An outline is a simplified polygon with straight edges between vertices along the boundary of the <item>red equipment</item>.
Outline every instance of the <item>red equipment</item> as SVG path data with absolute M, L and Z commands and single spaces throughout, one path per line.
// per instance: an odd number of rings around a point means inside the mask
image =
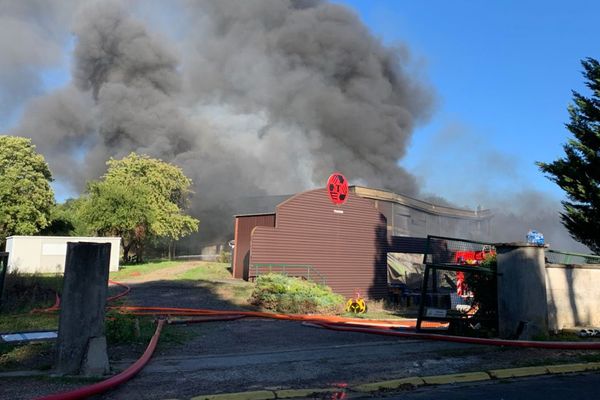
M 471 265 L 476 266 L 480 264 L 486 257 L 496 254 L 494 250 L 484 245 L 484 248 L 480 251 L 456 251 L 453 256 L 453 262 L 457 264 L 464 265 Z M 456 278 L 457 294 L 460 296 L 466 296 L 468 293 L 468 289 L 464 281 L 465 279 L 464 272 L 456 272 Z

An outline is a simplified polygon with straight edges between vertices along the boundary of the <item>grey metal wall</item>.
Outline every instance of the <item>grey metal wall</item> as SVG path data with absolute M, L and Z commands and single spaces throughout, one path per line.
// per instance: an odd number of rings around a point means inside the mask
M 400 236 L 425 237 L 428 235 L 433 235 L 453 237 L 468 239 L 486 240 L 489 236 L 489 219 L 484 219 L 466 218 L 432 214 L 415 208 L 382 200 L 377 200 L 377 206 L 381 212 L 385 215 L 388 222 L 388 228 L 390 236 Z

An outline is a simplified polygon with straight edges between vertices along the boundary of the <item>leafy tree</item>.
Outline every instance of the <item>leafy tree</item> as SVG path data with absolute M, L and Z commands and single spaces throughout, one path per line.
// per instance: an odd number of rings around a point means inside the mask
M 51 208 L 54 204 L 54 195 L 49 183 L 53 180 L 44 157 L 35 151 L 35 147 L 28 138 L 0 135 L 0 243 L 4 242 L 7 236 L 14 235 L 30 235 L 35 234 L 48 225 Z
M 85 199 L 81 198 L 77 199 L 67 199 L 64 203 L 55 205 L 52 209 L 50 215 L 50 224 L 39 233 L 50 236 L 88 236 L 95 232 L 81 219 L 81 207 Z
M 129 252 L 134 250 L 140 262 L 144 246 L 148 241 L 163 238 L 176 240 L 198 230 L 198 221 L 182 211 L 187 205 L 191 182 L 178 167 L 156 159 L 133 153 L 120 160 L 111 159 L 107 162 L 108 170 L 101 180 L 88 184 L 88 198 L 82 209 L 81 217 L 97 234 L 121 236 L 125 260 L 129 262 Z
M 596 59 L 588 58 L 582 61 L 584 69 L 583 75 L 586 79 L 586 86 L 592 90 L 592 97 L 586 97 L 577 92 L 573 91 L 574 104 L 569 106 L 570 122 L 566 124 L 567 129 L 575 136 L 564 145 L 565 157 L 550 163 L 537 162 L 541 170 L 547 174 L 548 178 L 556 183 L 566 192 L 568 200 L 562 202 L 565 211 L 561 215 L 561 220 L 573 238 L 588 246 L 595 253 L 600 254 L 600 77 L 600 64 Z

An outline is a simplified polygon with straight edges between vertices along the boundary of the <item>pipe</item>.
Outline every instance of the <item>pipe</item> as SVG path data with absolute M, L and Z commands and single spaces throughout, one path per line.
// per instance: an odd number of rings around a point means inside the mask
M 55 394 L 38 398 L 35 400 L 74 400 L 87 398 L 87 397 L 102 393 L 115 387 L 133 378 L 147 363 L 150 359 L 155 349 L 165 321 L 159 319 L 156 330 L 148 346 L 143 354 L 135 363 L 125 370 L 118 374 L 106 380 L 84 387 L 76 389 L 72 391 Z
M 320 321 L 328 323 L 336 322 L 362 324 L 370 326 L 392 327 L 403 328 L 413 328 L 416 324 L 416 319 L 404 320 L 376 320 L 319 315 L 291 314 L 282 314 L 266 312 L 248 311 L 228 311 L 205 309 L 183 308 L 159 307 L 119 306 L 121 307 L 111 307 L 111 309 L 135 315 L 157 315 L 180 316 L 191 316 L 214 315 L 222 316 L 231 315 L 242 315 L 246 317 L 263 318 L 294 321 L 310 321 L 308 322 Z M 446 324 L 434 322 L 424 322 L 423 326 L 429 328 L 443 327 Z
M 125 288 L 125 290 L 118 294 L 107 298 L 107 302 L 109 302 L 117 299 L 127 295 L 131 290 L 131 289 L 128 285 L 115 281 L 109 279 L 109 283 L 115 285 Z
M 316 322 L 315 324 L 331 330 L 375 334 L 416 339 L 433 340 L 463 343 L 500 346 L 528 348 L 561 349 L 568 350 L 600 350 L 600 342 L 554 342 L 514 340 L 480 338 L 446 335 L 430 333 L 423 333 L 394 330 L 360 326 L 350 324 L 330 323 L 322 323 Z
M 185 325 L 199 323 L 219 321 L 231 321 L 241 319 L 246 317 L 242 315 L 230 315 L 228 316 L 201 316 L 191 319 L 187 319 L 167 320 L 167 324 L 172 325 Z

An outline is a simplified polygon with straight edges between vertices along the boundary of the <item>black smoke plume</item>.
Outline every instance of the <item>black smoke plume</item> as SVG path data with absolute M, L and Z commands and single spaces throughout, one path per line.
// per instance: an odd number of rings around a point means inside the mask
M 410 65 L 406 50 L 384 47 L 347 8 L 319 1 L 251 0 L 240 1 L 216 0 L 159 3 L 102 1 L 85 3 L 72 17 L 71 29 L 76 39 L 72 56 L 72 80 L 66 87 L 31 101 L 15 133 L 32 137 L 58 179 L 69 182 L 75 190 L 82 191 L 85 181 L 102 176 L 107 158 L 119 158 L 131 152 L 144 153 L 179 165 L 194 182 L 193 212 L 201 218 L 201 231 L 205 238 L 221 238 L 230 229 L 232 209 L 228 201 L 243 196 L 292 193 L 323 184 L 330 171 L 341 170 L 356 182 L 412 195 L 418 194 L 417 180 L 398 165 L 415 125 L 429 116 L 432 96 L 427 88 L 406 72 Z M 178 20 L 176 29 L 161 31 L 141 16 L 156 15 L 161 11 Z

